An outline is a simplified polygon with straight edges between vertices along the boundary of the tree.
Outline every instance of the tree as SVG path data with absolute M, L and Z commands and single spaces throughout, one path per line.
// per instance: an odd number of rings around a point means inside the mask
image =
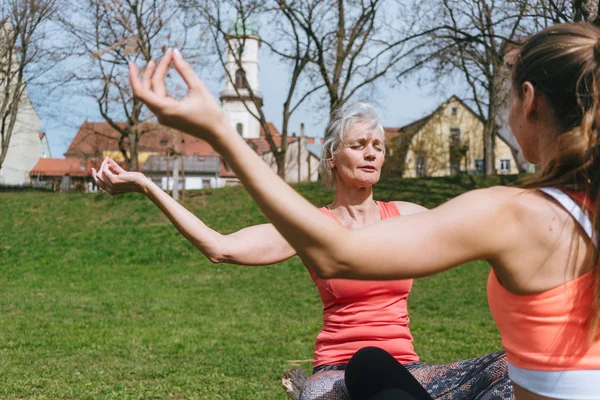
M 424 64 L 425 60 L 411 61 L 410 56 L 428 43 L 418 39 L 425 39 L 438 28 L 428 28 L 418 31 L 414 29 L 414 21 L 420 17 L 417 13 L 406 13 L 403 20 L 395 17 L 392 24 L 386 20 L 385 8 L 395 7 L 393 2 L 384 0 L 337 1 L 312 0 L 276 0 L 280 8 L 290 15 L 315 45 L 310 61 L 311 65 L 325 87 L 331 112 L 341 106 L 360 91 L 367 88 L 391 72 L 395 72 L 397 80 Z M 401 60 L 405 61 L 401 69 L 395 70 Z
M 435 44 L 423 55 L 429 57 L 435 53 L 435 69 L 438 77 L 456 72 L 464 77 L 471 96 L 467 100 L 474 104 L 475 111 L 484 123 L 484 135 L 483 139 L 485 174 L 495 174 L 495 143 L 498 130 L 498 116 L 506 102 L 505 93 L 502 89 L 503 68 L 506 55 L 510 45 L 518 43 L 519 39 L 528 33 L 527 21 L 531 17 L 528 13 L 529 2 L 525 0 L 507 0 L 499 1 L 477 0 L 441 0 L 436 5 L 435 20 L 426 22 L 436 22 L 441 29 L 432 34 Z
M 541 24 L 547 23 L 576 22 L 581 22 L 585 21 L 596 25 L 600 25 L 599 10 L 599 0 L 537 0 L 532 5 L 532 9 L 539 20 Z
M 139 170 L 138 156 L 140 137 L 156 128 L 156 124 L 149 123 L 151 116 L 140 101 L 132 96 L 128 79 L 128 62 L 132 61 L 145 66 L 152 60 L 157 60 L 163 55 L 169 45 L 184 51 L 187 43 L 188 25 L 180 8 L 175 0 L 89 0 L 85 2 L 72 0 L 70 9 L 71 13 L 63 18 L 62 22 L 70 34 L 76 51 L 74 56 L 80 65 L 69 78 L 78 92 L 82 90 L 96 101 L 100 114 L 112 128 L 120 134 L 118 145 L 124 160 L 131 170 Z
M 10 142 L 17 119 L 18 113 L 27 89 L 28 84 L 36 81 L 54 66 L 54 60 L 51 56 L 51 46 L 46 40 L 44 28 L 56 15 L 60 4 L 60 0 L 0 0 L 0 142 L 0 169 L 3 164 L 8 152 Z

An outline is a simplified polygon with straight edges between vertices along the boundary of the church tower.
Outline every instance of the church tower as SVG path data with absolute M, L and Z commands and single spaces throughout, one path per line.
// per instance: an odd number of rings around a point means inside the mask
M 242 137 L 247 139 L 260 137 L 260 124 L 247 109 L 246 104 L 253 114 L 258 115 L 257 107 L 250 97 L 246 82 L 251 89 L 255 97 L 259 99 L 259 103 L 262 107 L 262 96 L 259 91 L 259 69 L 258 60 L 260 41 L 256 27 L 253 23 L 247 22 L 243 26 L 242 21 L 238 21 L 232 27 L 226 38 L 228 44 L 226 50 L 226 69 L 224 90 L 220 94 L 220 99 L 226 116 L 236 130 Z M 236 55 L 239 55 L 240 46 L 244 46 L 241 58 L 241 69 L 236 62 L 235 57 L 231 50 L 236 51 Z M 233 84 L 228 76 L 233 78 Z M 239 92 L 239 97 L 236 91 L 236 87 Z

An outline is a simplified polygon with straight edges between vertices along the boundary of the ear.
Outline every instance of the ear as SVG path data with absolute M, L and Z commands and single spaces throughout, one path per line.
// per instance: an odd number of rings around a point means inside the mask
M 537 112 L 538 106 L 538 95 L 532 83 L 528 81 L 525 81 L 522 86 L 523 108 L 524 114 L 526 118 L 530 118 Z
M 327 160 L 328 166 L 330 169 L 334 169 L 335 167 L 335 162 L 333 157 L 332 157 L 328 159 Z

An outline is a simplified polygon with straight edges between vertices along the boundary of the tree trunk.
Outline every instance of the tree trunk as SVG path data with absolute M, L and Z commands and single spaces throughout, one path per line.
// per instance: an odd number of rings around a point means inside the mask
M 598 12 L 599 0 L 573 0 L 573 9 L 574 21 L 578 22 L 585 21 L 593 24 L 598 25 Z
M 180 161 L 176 155 L 174 156 L 173 157 L 173 181 L 172 198 L 177 201 L 179 201 L 179 163 Z
M 9 122 L 7 127 L 3 122 L 2 127 L 3 131 L 2 132 L 3 142 L 2 140 L 0 155 L 0 168 L 1 168 L 6 158 L 10 142 L 16 121 L 19 109 L 22 94 L 21 90 L 18 86 L 15 90 L 15 93 L 13 93 L 8 116 Z M 22 80 L 20 77 L 18 85 Z
M 281 178 L 285 180 L 285 163 L 286 151 L 282 150 L 281 151 L 274 153 L 276 152 L 273 153 L 275 157 L 277 169 L 277 173 Z
M 181 163 L 181 202 L 183 203 L 185 199 L 185 192 L 186 188 L 185 181 L 185 166 L 184 168 L 185 162 L 185 158 L 184 153 L 182 150 Z
M 138 151 L 139 136 L 136 131 L 129 134 L 129 142 L 130 166 L 130 170 L 133 171 L 139 172 Z
M 493 175 L 496 173 L 495 164 L 495 147 L 496 125 L 496 120 L 498 111 L 498 107 L 495 105 L 498 93 L 494 90 L 490 90 L 490 99 L 487 110 L 487 119 L 485 120 L 484 127 L 484 170 L 485 175 Z
M 495 166 L 495 129 L 491 120 L 484 125 L 484 151 L 485 175 L 493 175 L 496 173 Z

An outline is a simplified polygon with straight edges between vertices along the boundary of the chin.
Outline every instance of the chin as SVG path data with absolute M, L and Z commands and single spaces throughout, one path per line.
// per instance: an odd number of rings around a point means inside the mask
M 523 158 L 524 156 L 525 160 L 532 164 L 538 164 L 540 163 L 540 159 L 539 154 L 536 153 L 538 152 L 528 151 L 524 148 L 522 148 Z

